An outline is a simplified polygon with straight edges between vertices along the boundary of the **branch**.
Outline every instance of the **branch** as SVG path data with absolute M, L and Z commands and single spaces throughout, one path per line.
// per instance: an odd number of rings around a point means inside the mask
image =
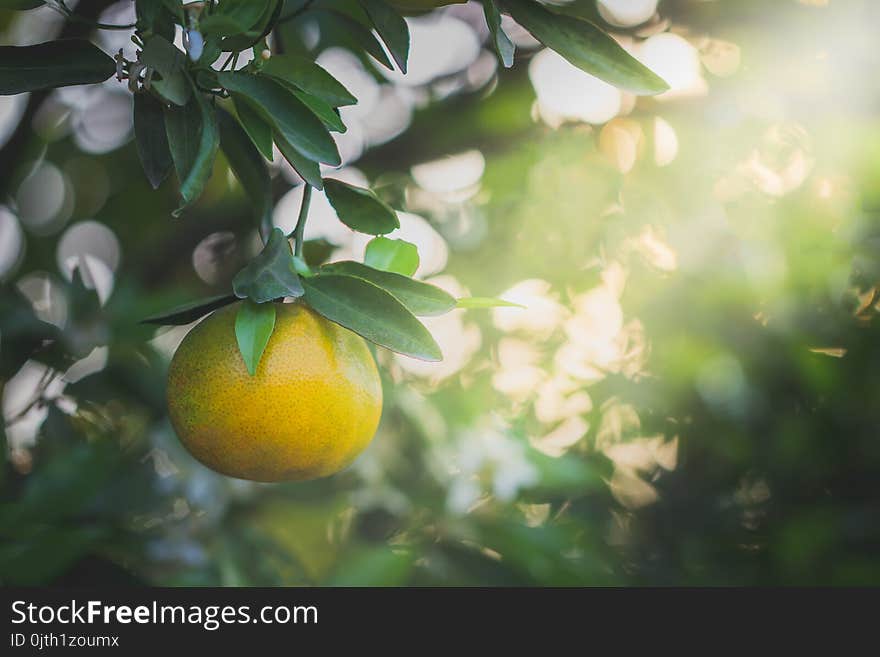
M 304 186 L 302 202 L 297 223 L 293 231 L 294 243 L 294 255 L 302 258 L 303 248 L 303 241 L 304 231 L 308 215 L 312 188 L 310 184 L 304 182 Z

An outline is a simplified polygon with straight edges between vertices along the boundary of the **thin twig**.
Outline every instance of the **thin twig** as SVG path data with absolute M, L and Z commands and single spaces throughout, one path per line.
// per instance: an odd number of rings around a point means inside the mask
M 59 374 L 51 368 L 47 367 L 43 373 L 38 383 L 34 398 L 23 408 L 5 422 L 5 426 L 11 426 L 21 420 L 33 409 L 44 403 L 54 401 L 54 399 L 45 398 L 45 394 L 49 387 L 55 380 Z
M 226 69 L 227 65 L 232 61 L 235 54 L 234 52 L 230 52 L 229 54 L 221 65 L 221 70 L 222 70 Z

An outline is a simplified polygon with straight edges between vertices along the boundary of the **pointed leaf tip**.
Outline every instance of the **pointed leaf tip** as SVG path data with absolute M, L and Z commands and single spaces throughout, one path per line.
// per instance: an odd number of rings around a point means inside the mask
M 410 36 L 406 20 L 391 6 L 383 0 L 360 0 L 361 4 L 382 40 L 385 44 L 402 73 L 407 74 L 407 63 L 410 45 Z
M 246 299 L 241 305 L 236 315 L 235 324 L 235 331 L 238 347 L 250 375 L 254 376 L 258 366 L 275 326 L 276 314 L 275 304 L 270 303 L 258 304 Z
M 442 359 L 442 352 L 430 333 L 398 299 L 374 284 L 360 278 L 334 274 L 319 275 L 303 280 L 306 302 L 319 314 L 375 343 L 398 353 L 427 361 L 438 361 Z
M 533 0 L 500 0 L 514 20 L 526 29 L 539 41 L 562 56 L 577 67 L 613 85 L 638 95 L 652 95 L 667 91 L 669 87 L 665 81 L 632 56 L 609 35 L 594 24 L 576 17 L 559 14 Z
M 378 286 L 393 295 L 414 315 L 431 316 L 443 314 L 454 308 L 456 304 L 455 298 L 439 287 L 400 274 L 373 268 L 367 265 L 352 261 L 341 261 L 322 266 L 320 272 L 327 274 L 340 274 L 361 278 Z
M 208 298 L 182 305 L 156 315 L 145 318 L 140 322 L 146 324 L 169 325 L 186 325 L 213 311 L 232 303 L 238 299 L 233 295 L 227 294 Z
M 109 79 L 116 71 L 116 65 L 113 59 L 89 41 L 82 39 L 62 39 L 29 46 L 0 46 L 0 95 L 9 95 L 64 86 L 99 83 Z

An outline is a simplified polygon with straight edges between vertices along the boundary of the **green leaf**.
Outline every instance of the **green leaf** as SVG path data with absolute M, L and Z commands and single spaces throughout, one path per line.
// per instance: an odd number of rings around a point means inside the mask
M 608 29 L 613 27 L 615 31 L 631 30 L 635 26 L 630 26 L 625 28 L 612 26 L 604 19 L 598 8 L 596 1 L 590 0 L 575 0 L 564 5 L 555 3 L 552 7 L 552 12 L 559 14 L 574 17 L 594 24 L 604 29 Z M 500 3 L 503 0 L 495 0 Z
M 192 94 L 192 88 L 184 72 L 179 70 L 160 79 L 151 79 L 151 88 L 157 92 L 164 99 L 173 104 L 181 107 L 186 105 Z
M 394 296 L 414 315 L 425 316 L 440 315 L 454 308 L 456 304 L 456 299 L 437 286 L 414 280 L 404 275 L 376 269 L 354 261 L 343 261 L 325 265 L 320 268 L 321 274 L 338 274 L 352 276 L 366 280 L 380 287 Z
M 357 100 L 348 90 L 329 73 L 311 60 L 302 56 L 286 55 L 274 55 L 262 65 L 261 73 L 265 74 L 293 85 L 305 92 L 323 100 L 333 107 L 338 107 L 356 104 Z
M 592 23 L 577 18 L 558 15 L 533 0 L 501 0 L 501 3 L 515 20 L 546 46 L 556 51 L 575 66 L 609 83 L 638 95 L 652 95 L 668 90 L 668 84 L 630 55 L 610 36 Z
M 327 129 L 335 132 L 344 133 L 347 129 L 340 116 L 334 108 L 324 101 L 305 92 L 292 88 L 292 93 L 318 117 Z
M 274 135 L 275 143 L 284 158 L 304 181 L 319 190 L 323 189 L 323 178 L 322 180 L 319 164 L 309 159 L 304 156 L 278 132 L 276 131 Z
M 283 85 L 269 77 L 240 72 L 219 72 L 218 77 L 220 84 L 233 93 L 246 97 L 269 119 L 281 133 L 297 150 L 308 158 L 338 167 L 341 161 L 335 142 L 320 120 L 290 91 Z
M 380 42 L 374 37 L 373 33 L 360 22 L 343 13 L 333 11 L 329 11 L 325 14 L 330 21 L 342 24 L 342 33 L 351 41 L 351 45 L 355 51 L 362 50 L 370 55 L 383 66 L 390 70 L 395 70 Z
M 175 35 L 175 24 L 184 22 L 181 0 L 163 0 L 159 3 L 154 0 L 136 1 L 139 27 L 143 23 L 147 23 L 140 28 L 145 32 L 150 30 L 173 42 Z
M 218 14 L 211 14 L 200 20 L 198 28 L 200 33 L 207 36 L 220 37 L 235 35 L 247 31 L 247 26 L 243 26 L 231 17 Z
M 271 179 L 264 159 L 234 117 L 221 108 L 217 108 L 217 114 L 220 137 L 220 144 L 229 164 L 246 193 L 253 203 L 253 208 L 258 226 L 269 219 L 272 207 Z
M 180 193 L 183 202 L 173 214 L 177 216 L 200 196 L 211 174 L 219 140 L 215 115 L 211 106 L 201 93 L 195 92 L 190 101 L 182 108 L 173 107 L 166 108 L 166 128 L 172 156 L 180 183 Z
M 525 306 L 517 303 L 506 301 L 501 299 L 484 297 L 468 297 L 456 299 L 456 307 L 468 309 L 478 309 L 498 307 L 510 307 L 525 308 Z
M 377 237 L 368 243 L 365 254 L 365 264 L 381 270 L 397 273 L 406 276 L 412 276 L 419 266 L 419 256 L 417 248 L 414 244 L 398 239 L 391 239 L 383 237 Z
M 306 260 L 302 257 L 294 255 L 293 258 L 294 268 L 298 275 L 305 277 L 309 277 L 314 276 L 314 273 L 309 266 Z
M 159 15 L 159 11 L 163 9 L 162 3 L 151 0 L 135 0 L 136 15 L 139 29 L 146 31 L 152 31 L 155 22 Z
M 263 155 L 269 160 L 273 160 L 274 155 L 272 145 L 272 126 L 260 116 L 259 112 L 252 108 L 248 102 L 238 98 L 233 98 L 233 102 L 239 121 L 252 142 Z
M 166 132 L 164 115 L 161 103 L 147 93 L 136 93 L 134 97 L 133 120 L 136 145 L 139 157 L 148 180 L 153 189 L 157 189 L 171 171 L 173 165 Z
M 183 0 L 160 0 L 163 7 L 178 20 L 183 21 L 184 19 L 183 4 Z M 147 0 L 150 1 L 155 2 L 155 0 Z
M 64 86 L 97 83 L 102 82 L 116 73 L 116 66 L 114 60 L 88 41 L 80 39 L 68 39 L 48 42 L 31 46 L 0 46 L 0 95 L 9 95 Z
M 378 235 L 388 233 L 399 227 L 399 221 L 395 211 L 386 203 L 377 197 L 371 190 L 347 184 L 338 180 L 328 178 L 324 180 L 324 192 L 342 222 L 354 230 L 367 234 Z
M 272 334 L 275 325 L 276 313 L 275 305 L 271 303 L 259 304 L 246 300 L 240 307 L 236 315 L 235 324 L 235 333 L 238 346 L 248 371 L 251 376 L 255 375 L 259 363 Z
M 384 545 L 376 548 L 362 548 L 350 556 L 338 560 L 338 564 L 329 582 L 331 586 L 354 587 L 376 587 L 405 586 L 416 560 L 414 553 L 399 553 Z
M 238 300 L 235 295 L 220 295 L 184 304 L 162 313 L 145 318 L 140 323 L 163 325 L 185 325 L 193 322 L 205 315 Z
M 267 36 L 276 23 L 285 4 L 284 0 L 269 0 L 260 18 L 245 33 L 229 36 L 222 40 L 222 50 L 228 52 L 238 52 L 251 47 Z M 242 4 L 251 0 L 241 0 Z M 257 4 L 261 4 L 262 0 L 258 0 Z
M 164 77 L 172 75 L 181 71 L 186 61 L 186 55 L 170 42 L 163 37 L 154 35 L 145 42 L 141 55 L 141 61 L 147 66 L 155 69 Z
M 164 107 L 167 138 L 178 180 L 182 183 L 194 165 L 198 152 L 202 127 L 202 116 L 197 101 L 193 99 L 182 107 L 172 106 Z
M 210 90 L 215 91 L 221 88 L 216 76 L 216 71 L 210 68 L 199 68 L 194 71 L 195 77 L 196 87 L 205 90 Z
M 7 10 L 26 10 L 36 8 L 44 4 L 44 0 L 0 0 L 0 9 Z
M 263 25 L 258 25 L 262 19 L 271 8 L 269 0 L 223 0 L 216 8 L 213 13 L 200 19 L 199 24 L 199 30 L 205 35 L 224 37 L 241 34 L 256 29 L 261 30 Z
M 277 226 L 272 232 L 267 243 L 260 254 L 238 273 L 233 280 L 233 290 L 238 298 L 248 298 L 257 303 L 263 303 L 282 297 L 299 297 L 303 295 L 303 286 L 295 271 L 289 241 Z
M 202 52 L 197 61 L 201 66 L 209 66 L 218 59 L 221 53 L 221 44 L 217 38 L 211 37 L 212 38 L 205 39 Z
M 483 5 L 485 17 L 490 33 L 492 43 L 504 67 L 509 68 L 513 65 L 515 52 L 515 46 L 501 27 L 501 15 L 497 6 L 494 0 L 483 0 Z
M 407 73 L 407 64 L 410 42 L 410 37 L 407 24 L 403 17 L 392 7 L 383 0 L 360 0 L 360 3 L 366 12 L 378 33 L 383 40 L 402 73 Z
M 394 296 L 369 282 L 359 278 L 330 274 L 304 279 L 305 300 L 314 310 L 329 320 L 351 330 L 372 342 L 401 354 L 432 362 L 442 360 L 442 354 L 439 347 L 427 330 Z

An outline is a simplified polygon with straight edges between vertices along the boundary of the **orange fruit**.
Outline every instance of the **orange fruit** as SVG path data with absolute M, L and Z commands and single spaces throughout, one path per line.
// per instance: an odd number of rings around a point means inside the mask
M 214 470 L 233 477 L 268 482 L 311 479 L 331 475 L 348 466 L 370 443 L 378 426 L 382 405 L 382 390 L 377 368 L 365 341 L 360 336 L 320 316 L 301 303 L 277 304 L 275 328 L 253 377 L 249 375 L 237 345 L 234 326 L 238 303 L 214 312 L 189 332 L 173 356 L 168 375 L 167 397 L 170 419 L 182 443 L 196 459 Z

